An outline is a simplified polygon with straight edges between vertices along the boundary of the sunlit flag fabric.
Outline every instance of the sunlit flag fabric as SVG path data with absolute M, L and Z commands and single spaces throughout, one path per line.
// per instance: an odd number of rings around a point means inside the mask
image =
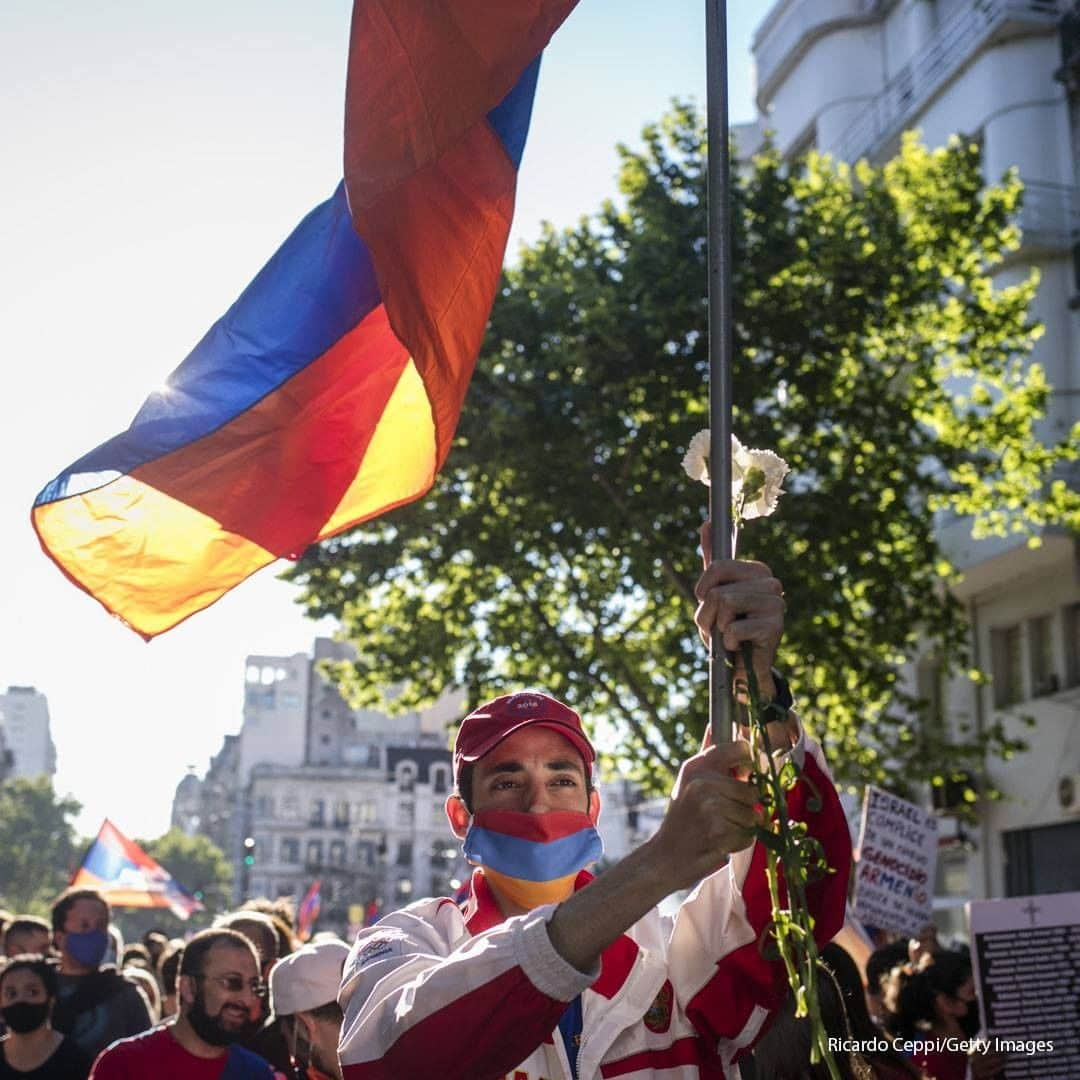
M 129 428 L 69 466 L 38 494 L 31 517 L 44 549 L 70 579 L 148 639 L 206 607 L 259 568 L 424 494 L 447 455 L 497 287 L 538 73 L 539 53 L 577 0 L 355 0 L 351 33 L 345 128 L 345 180 L 328 201 L 311 212 L 159 391 L 148 397 Z
M 168 909 L 179 918 L 186 919 L 192 914 L 203 909 L 203 905 L 150 856 L 106 819 L 71 882 L 71 886 L 96 888 L 103 893 L 112 906 Z

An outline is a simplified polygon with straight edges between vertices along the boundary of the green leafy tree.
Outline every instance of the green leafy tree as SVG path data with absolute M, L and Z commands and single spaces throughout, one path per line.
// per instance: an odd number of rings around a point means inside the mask
M 566 232 L 547 231 L 505 275 L 452 456 L 432 492 L 419 502 L 310 550 L 291 572 L 311 616 L 335 616 L 360 656 L 334 673 L 357 702 L 411 709 L 457 683 L 473 698 L 532 684 L 562 695 L 617 738 L 622 768 L 665 786 L 678 761 L 697 747 L 706 717 L 705 664 L 691 622 L 699 563 L 693 547 L 705 499 L 678 468 L 687 443 L 707 421 L 705 174 L 703 121 L 688 107 L 678 106 L 646 131 L 643 152 L 622 149 L 621 198 Z M 901 664 L 930 649 L 947 672 L 966 669 L 964 617 L 947 586 L 957 578 L 939 546 L 935 527 L 942 513 L 972 515 L 977 533 L 1080 525 L 1076 494 L 1052 470 L 1076 456 L 1076 443 L 1044 448 L 1034 436 L 1049 390 L 1030 353 L 1040 331 L 1028 312 L 1037 277 L 1001 286 L 992 275 L 1019 245 L 1015 218 L 1023 193 L 1015 175 L 984 186 L 977 149 L 958 140 L 932 153 L 909 136 L 897 158 L 880 168 L 848 166 L 814 154 L 789 169 L 771 149 L 745 164 L 734 187 L 735 431 L 746 445 L 774 448 L 793 471 L 779 511 L 740 536 L 739 554 L 764 559 L 785 584 L 790 604 L 781 662 L 808 719 L 844 781 L 886 783 L 894 789 L 976 768 L 987 752 L 1009 755 L 1019 748 L 996 719 L 982 732 L 910 722 L 919 704 L 897 679 Z M 389 703 L 378 688 L 404 687 Z
M 19 914 L 31 914 L 48 917 L 53 900 L 66 886 L 82 853 L 77 843 L 73 820 L 81 810 L 81 804 L 69 796 L 58 797 L 48 777 L 30 779 L 15 779 L 0 783 L 0 906 Z
M 180 829 L 174 828 L 156 839 L 136 841 L 142 848 L 164 868 L 186 889 L 203 902 L 205 910 L 192 916 L 189 920 L 182 920 L 165 909 L 119 909 L 116 914 L 126 940 L 135 941 L 150 929 L 158 929 L 170 936 L 176 936 L 209 926 L 215 916 L 227 910 L 232 902 L 232 872 L 227 858 L 218 846 L 206 836 L 198 834 L 189 836 Z

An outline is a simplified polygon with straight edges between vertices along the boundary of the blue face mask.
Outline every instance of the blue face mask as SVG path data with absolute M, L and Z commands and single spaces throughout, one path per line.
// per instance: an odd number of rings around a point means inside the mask
M 109 935 L 103 930 L 92 930 L 84 932 L 68 932 L 65 939 L 64 948 L 77 963 L 83 966 L 95 969 L 99 967 L 105 955 L 109 945 Z

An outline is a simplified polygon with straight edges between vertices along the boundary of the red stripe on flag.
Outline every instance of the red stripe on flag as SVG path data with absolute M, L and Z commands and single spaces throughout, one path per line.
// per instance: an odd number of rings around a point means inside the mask
M 389 326 L 385 308 L 380 305 L 333 347 L 256 404 L 217 431 L 134 471 L 133 477 L 190 506 L 278 556 L 296 556 L 315 540 L 353 481 L 383 411 L 407 363 L 408 354 Z
M 431 400 L 436 429 L 437 463 L 440 468 L 448 453 L 499 280 L 513 212 L 516 172 L 495 132 L 483 119 L 437 161 L 404 180 L 377 203 L 355 215 L 354 224 L 373 255 L 380 291 L 399 340 L 408 344 Z
M 346 144 L 344 165 L 350 203 L 355 213 L 373 204 L 401 180 L 435 160 L 505 97 L 578 0 L 392 0 L 370 0 L 354 4 L 350 40 L 350 60 L 345 112 Z

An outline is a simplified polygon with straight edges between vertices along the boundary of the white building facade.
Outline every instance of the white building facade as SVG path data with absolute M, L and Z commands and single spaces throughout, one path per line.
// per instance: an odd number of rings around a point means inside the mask
M 56 771 L 56 750 L 51 736 L 48 703 L 44 694 L 29 686 L 10 686 L 6 693 L 0 694 L 0 727 L 3 731 L 2 743 L 12 758 L 7 775 L 11 778 L 52 777 Z
M 347 645 L 319 638 L 311 654 L 247 657 L 243 718 L 239 733 L 227 735 L 203 778 L 188 773 L 178 785 L 173 806 L 173 823 L 187 832 L 203 832 L 223 849 L 233 867 L 235 901 L 257 896 L 301 898 L 315 880 L 321 882 L 322 910 L 320 926 L 344 932 L 375 910 L 385 913 L 419 896 L 452 893 L 466 874 L 456 842 L 450 841 L 442 804 L 453 787 L 447 725 L 463 715 L 460 695 L 447 695 L 429 710 L 391 717 L 369 710 L 353 710 L 317 668 L 322 660 L 347 660 L 351 654 Z
M 1040 0 L 783 0 L 770 8 L 754 37 L 760 120 L 738 131 L 741 151 L 750 152 L 768 128 L 781 152 L 790 157 L 812 147 L 846 161 L 885 161 L 897 152 L 902 131 L 918 128 L 929 146 L 941 145 L 958 132 L 982 146 L 985 177 L 993 182 L 1014 165 L 1025 184 L 1022 250 L 998 272 L 1001 285 L 1021 279 L 1036 265 L 1042 278 L 1032 314 L 1046 327 L 1035 353 L 1053 389 L 1041 436 L 1059 441 L 1080 417 L 1080 199 L 1077 194 L 1079 15 L 1071 3 Z M 942 542 L 965 577 L 957 596 L 968 606 L 975 662 L 994 677 L 989 687 L 961 682 L 941 690 L 945 718 L 966 716 L 982 727 L 1001 717 L 1010 731 L 1027 739 L 1032 749 L 1009 762 L 988 761 L 987 776 L 1007 794 L 1004 802 L 980 804 L 980 828 L 966 832 L 946 815 L 938 885 L 942 920 L 949 929 L 960 929 L 959 906 L 964 899 L 1080 889 L 1080 565 L 1080 550 L 1073 538 L 1047 531 L 1034 551 L 1018 540 L 972 543 L 964 521 L 942 521 Z M 1026 714 L 1036 721 L 1030 731 L 1019 719 Z

